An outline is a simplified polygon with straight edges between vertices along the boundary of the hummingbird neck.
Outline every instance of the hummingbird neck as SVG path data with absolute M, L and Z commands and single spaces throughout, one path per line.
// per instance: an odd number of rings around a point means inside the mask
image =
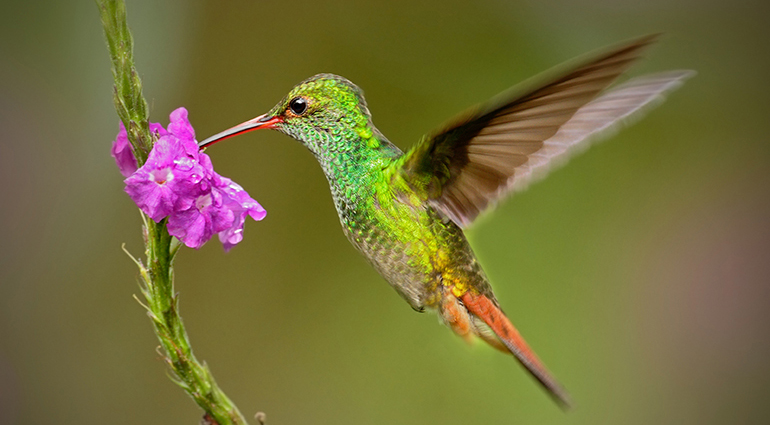
M 387 204 L 387 197 L 382 190 L 385 169 L 397 158 L 403 153 L 383 137 L 378 144 L 372 147 L 362 141 L 366 147 L 346 149 L 333 153 L 323 153 L 316 156 L 328 181 L 332 198 L 344 231 L 349 240 L 354 241 L 350 227 L 367 221 L 368 214 L 375 205 Z
M 318 151 L 313 151 L 327 179 L 335 206 L 341 219 L 355 214 L 360 208 L 364 208 L 371 203 L 373 199 L 378 198 L 378 188 L 383 177 L 383 172 L 392 162 L 403 154 L 400 149 L 391 143 L 380 133 L 374 127 L 369 131 L 361 131 L 339 143 L 333 145 L 334 149 L 325 149 Z
M 366 180 L 366 176 L 374 171 L 383 169 L 392 161 L 403 154 L 401 150 L 390 142 L 375 128 L 371 124 L 341 131 L 334 129 L 323 132 L 325 136 L 321 146 L 310 144 L 306 144 L 318 161 L 331 185 L 349 186 L 362 179 Z
M 389 165 L 395 159 L 401 156 L 402 152 L 377 131 L 369 132 L 368 137 L 360 137 L 348 139 L 334 150 L 325 150 L 314 153 L 331 185 L 349 186 L 359 184 L 366 185 L 371 174 L 381 170 Z

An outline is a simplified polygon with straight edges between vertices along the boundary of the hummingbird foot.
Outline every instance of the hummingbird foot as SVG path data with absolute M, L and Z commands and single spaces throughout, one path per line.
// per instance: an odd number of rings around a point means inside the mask
M 479 318 L 470 314 L 466 308 L 450 288 L 444 288 L 442 298 L 438 305 L 439 309 L 439 315 L 443 323 L 451 329 L 459 336 L 469 343 L 474 342 L 474 334 L 499 351 L 506 353 L 511 353 L 508 349 L 491 329 Z
M 444 288 L 443 292 L 443 296 L 439 304 L 439 316 L 445 325 L 451 329 L 459 336 L 469 343 L 473 342 L 474 326 L 472 319 L 467 310 L 458 299 L 453 295 L 451 290 Z

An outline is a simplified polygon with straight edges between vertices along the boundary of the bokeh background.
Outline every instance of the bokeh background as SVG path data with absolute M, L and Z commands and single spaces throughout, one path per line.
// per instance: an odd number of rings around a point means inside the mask
M 454 114 L 530 76 L 587 51 L 646 33 L 665 32 L 665 38 L 630 75 L 670 69 L 695 69 L 700 73 L 645 119 L 577 158 L 476 224 L 467 234 L 510 317 L 577 401 L 576 410 L 564 414 L 514 360 L 479 344 L 470 347 L 439 324 L 434 314 L 415 314 L 366 263 L 342 236 L 324 177 L 310 154 L 296 142 L 272 132 L 246 134 L 208 150 L 219 172 L 238 181 L 269 210 L 264 222 L 247 224 L 245 241 L 227 255 L 217 242 L 179 254 L 176 271 L 182 311 L 197 357 L 207 360 L 220 385 L 246 415 L 265 410 L 269 424 L 651 424 L 770 423 L 770 226 L 770 107 L 767 2 L 746 0 L 556 1 L 303 1 L 128 1 L 129 22 L 135 38 L 135 55 L 154 120 L 166 124 L 169 111 L 186 105 L 200 138 L 265 112 L 298 81 L 321 71 L 345 75 L 364 89 L 377 127 L 403 149 Z M 135 265 L 119 250 L 122 243 L 134 254 L 141 254 L 140 219 L 108 151 L 119 126 L 111 101 L 111 77 L 96 6 L 91 1 L 28 1 L 3 1 L 0 16 L 0 304 L 0 423 L 5 424 L 195 424 L 202 412 L 167 377 L 149 321 L 131 295 L 138 294 Z

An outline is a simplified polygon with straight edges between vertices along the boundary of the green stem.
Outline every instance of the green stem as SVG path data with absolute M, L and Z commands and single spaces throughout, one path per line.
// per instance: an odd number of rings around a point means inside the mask
M 142 94 L 141 81 L 134 66 L 133 55 L 133 40 L 127 25 L 125 3 L 121 0 L 97 0 L 108 48 L 111 56 L 113 78 L 115 83 L 113 97 L 116 110 L 127 131 L 135 156 L 140 166 L 145 162 L 152 148 L 153 140 L 149 128 L 148 105 Z
M 173 269 L 172 238 L 166 230 L 166 219 L 158 223 L 146 219 L 148 240 L 146 255 L 149 268 L 142 275 L 144 282 L 143 292 L 148 303 L 149 311 L 155 330 L 163 348 L 167 362 L 174 373 L 174 381 L 180 386 L 219 424 L 245 424 L 246 421 L 235 406 L 216 384 L 206 364 L 198 361 L 194 355 L 179 312 L 178 295 L 174 294 L 173 281 Z
M 188 393 L 205 412 L 204 422 L 211 424 L 246 424 L 245 419 L 235 406 L 216 384 L 206 364 L 198 361 L 194 355 L 180 315 L 178 295 L 174 293 L 173 260 L 179 247 L 178 243 L 167 231 L 165 219 L 157 224 L 143 214 L 146 264 L 132 257 L 140 269 L 141 289 L 146 301 L 145 305 L 162 348 L 165 359 L 173 373 L 172 379 Z M 154 142 L 149 126 L 147 104 L 142 94 L 141 82 L 134 66 L 132 50 L 133 42 L 126 21 L 125 3 L 121 0 L 97 0 L 106 38 L 112 61 L 112 71 L 115 82 L 114 101 L 118 115 L 125 126 L 136 158 L 140 166 L 145 162 Z

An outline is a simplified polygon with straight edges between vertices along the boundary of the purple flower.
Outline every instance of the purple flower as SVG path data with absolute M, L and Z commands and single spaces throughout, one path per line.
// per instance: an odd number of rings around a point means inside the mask
M 120 129 L 115 141 L 113 143 L 111 151 L 111 154 L 115 160 L 120 171 L 124 177 L 128 177 L 136 171 L 138 167 L 137 162 L 132 152 L 125 127 L 121 121 L 119 124 Z
M 251 216 L 253 220 L 260 221 L 266 216 L 266 212 L 262 206 L 248 195 L 248 194 L 241 186 L 229 179 L 218 176 L 222 183 L 220 187 L 225 195 L 225 203 L 235 215 L 233 223 L 226 229 L 219 233 L 219 238 L 224 247 L 225 251 L 228 251 L 243 239 L 243 231 L 246 215 Z
M 179 140 L 172 135 L 168 134 L 162 137 L 155 144 L 145 164 L 124 181 L 126 185 L 125 190 L 140 209 L 157 222 L 169 215 L 182 203 L 189 202 L 189 198 L 195 197 L 200 191 L 199 184 L 205 175 L 206 171 L 197 161 L 197 155 L 190 155 L 184 145 L 189 144 L 195 145 L 195 141 Z
M 170 115 L 170 122 L 168 128 L 168 132 L 180 139 L 195 141 L 195 132 L 188 120 L 188 112 L 185 108 L 181 107 L 172 112 Z M 197 143 L 196 145 L 196 152 L 197 150 Z
M 198 249 L 214 235 L 218 233 L 226 252 L 243 239 L 242 232 L 247 214 L 255 220 L 262 220 L 267 212 L 237 184 L 215 173 L 210 158 L 206 154 L 199 152 L 194 131 L 187 118 L 187 109 L 179 108 L 170 115 L 168 130 L 156 123 L 150 125 L 151 130 L 159 137 L 145 164 L 130 175 L 125 181 L 126 191 L 139 208 L 156 222 L 168 217 L 168 232 L 189 246 Z M 113 146 L 113 152 L 122 135 L 128 144 L 124 129 Z M 115 156 L 120 168 L 122 162 Z
M 160 123 L 150 123 L 149 126 L 151 133 L 155 134 L 156 135 L 158 139 L 163 136 L 169 133 L 168 132 Z
M 235 218 L 235 214 L 226 204 L 221 192 L 217 188 L 213 188 L 209 191 L 201 194 L 193 199 L 184 210 L 178 210 L 169 216 L 168 229 L 170 234 L 185 242 L 188 247 L 199 248 L 216 233 L 221 232 L 231 226 Z
M 136 159 L 133 154 L 131 145 L 128 140 L 127 132 L 122 122 L 119 122 L 119 132 L 112 146 L 111 153 L 116 162 L 121 174 L 125 177 L 129 177 L 137 170 L 138 166 Z M 160 137 L 168 133 L 159 123 L 149 123 L 150 131 Z

